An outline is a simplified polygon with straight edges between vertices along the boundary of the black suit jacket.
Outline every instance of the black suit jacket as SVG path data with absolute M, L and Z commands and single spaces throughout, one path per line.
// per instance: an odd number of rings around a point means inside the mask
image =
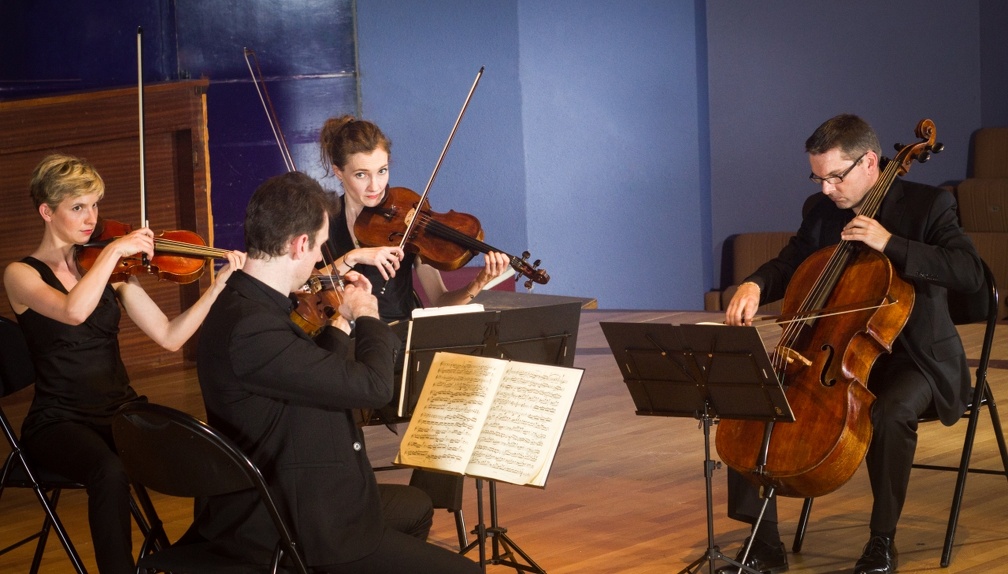
M 293 529 L 309 565 L 339 564 L 373 553 L 380 539 L 383 525 L 378 489 L 359 428 L 354 423 L 351 408 L 384 406 L 392 399 L 394 358 L 401 342 L 379 319 L 362 318 L 356 322 L 356 340 L 351 349 L 350 338 L 336 328 L 327 327 L 314 341 L 290 320 L 291 300 L 241 271 L 233 274 L 203 323 L 198 348 L 198 372 L 209 423 L 232 439 L 259 467 Z M 195 528 L 203 538 L 272 550 L 278 536 L 254 493 L 240 493 L 209 498 L 198 506 Z
M 903 279 L 911 283 L 915 291 L 915 304 L 895 346 L 910 355 L 932 385 L 938 417 L 947 425 L 953 424 L 964 412 L 972 383 L 962 343 L 948 312 L 947 290 L 974 293 L 983 285 L 983 272 L 979 257 L 972 242 L 959 225 L 955 200 L 951 193 L 942 189 L 897 179 L 886 194 L 876 218 L 892 235 L 883 252 Z M 818 193 L 806 201 L 802 226 L 777 257 L 763 265 L 747 279 L 761 286 L 761 304 L 782 298 L 793 273 L 805 259 L 820 248 L 839 243 L 841 230 L 855 215 L 852 209 L 840 209 L 824 194 Z

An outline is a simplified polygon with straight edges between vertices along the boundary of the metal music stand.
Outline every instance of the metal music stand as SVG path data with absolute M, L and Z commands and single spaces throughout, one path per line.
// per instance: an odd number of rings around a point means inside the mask
M 722 560 L 744 572 L 759 573 L 722 554 L 714 543 L 712 485 L 712 473 L 721 466 L 710 458 L 710 427 L 714 418 L 793 422 L 794 416 L 755 327 L 732 327 L 720 325 L 678 325 L 647 323 L 601 323 L 601 327 L 622 373 L 639 415 L 689 417 L 701 420 L 704 434 L 704 472 L 705 476 L 708 548 L 705 553 L 682 570 L 680 574 L 698 572 L 705 563 L 713 573 L 715 560 Z
M 573 366 L 581 306 L 580 300 L 549 305 L 427 317 L 413 319 L 402 389 L 397 391 L 396 397 L 403 396 L 403 410 L 398 414 L 406 420 L 411 417 L 436 352 L 445 351 L 532 363 L 568 367 Z M 519 571 L 547 574 L 507 534 L 507 529 L 499 524 L 495 480 L 474 477 L 476 481 L 478 522 L 472 533 L 477 537 L 460 551 L 464 555 L 475 548 L 479 549 L 481 567 L 485 573 L 487 564 L 509 566 Z M 484 522 L 483 481 L 489 484 L 489 526 Z M 519 555 L 527 564 L 516 561 L 515 554 Z M 487 556 L 488 538 L 490 542 L 491 554 Z
M 495 331 L 500 317 L 497 311 L 479 311 L 478 312 L 440 315 L 412 319 L 410 324 L 405 324 L 404 330 L 408 328 L 408 341 L 406 334 L 401 334 L 407 345 L 403 349 L 404 361 L 402 379 L 396 381 L 393 403 L 397 405 L 396 422 L 409 421 L 418 400 L 435 354 L 440 351 L 479 356 L 487 356 L 487 340 L 490 332 Z
M 545 306 L 500 310 L 500 320 L 495 329 L 488 333 L 486 356 L 531 363 L 569 367 L 573 366 L 581 306 L 580 301 Z M 477 538 L 461 551 L 463 555 L 478 546 L 481 567 L 485 573 L 487 564 L 502 565 L 514 568 L 519 572 L 547 573 L 507 535 L 507 528 L 499 526 L 495 480 L 476 478 L 478 524 L 474 531 Z M 486 526 L 484 520 L 482 485 L 483 480 L 487 480 L 489 488 L 490 527 Z M 491 557 L 486 556 L 486 538 L 491 541 Z M 525 560 L 526 565 L 516 561 L 515 553 Z

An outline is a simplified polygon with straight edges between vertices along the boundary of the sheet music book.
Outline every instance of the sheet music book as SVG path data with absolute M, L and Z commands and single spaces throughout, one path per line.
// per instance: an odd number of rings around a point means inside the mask
M 410 423 L 402 439 L 394 464 L 423 468 L 522 485 L 544 487 L 583 373 L 583 369 L 505 360 L 438 351 L 434 358 Z
M 480 304 L 468 304 L 451 306 L 414 309 L 410 320 L 405 324 L 406 334 L 404 338 L 403 357 L 403 366 L 398 395 L 397 417 L 406 418 L 410 416 L 410 399 L 416 400 L 416 393 L 412 391 L 410 383 L 420 365 L 411 356 L 414 352 L 414 332 L 419 331 L 442 331 L 442 325 L 432 321 L 428 329 L 424 330 L 423 319 L 429 318 L 468 314 L 484 313 L 484 307 Z M 445 341 L 455 346 L 466 343 L 460 341 L 446 333 Z M 482 335 L 482 330 L 476 331 Z M 422 322 L 418 325 L 418 319 Z

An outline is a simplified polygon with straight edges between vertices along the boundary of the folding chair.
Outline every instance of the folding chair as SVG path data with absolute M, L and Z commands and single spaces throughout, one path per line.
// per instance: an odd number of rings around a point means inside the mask
M 952 319 L 958 325 L 974 323 L 985 321 L 986 326 L 972 397 L 963 416 L 968 422 L 959 465 L 955 467 L 914 463 L 914 468 L 957 472 L 957 479 L 951 506 L 941 560 L 941 567 L 948 567 L 967 477 L 969 472 L 1000 475 L 1008 478 L 1008 450 L 994 398 L 988 384 L 987 373 L 997 320 L 999 298 L 995 279 L 988 265 L 982 260 L 985 282 L 981 290 L 973 294 L 949 293 L 949 308 Z M 983 406 L 987 406 L 1000 452 L 1003 470 L 971 468 L 970 463 L 980 411 Z M 813 498 L 806 498 L 799 519 L 792 550 L 796 553 L 800 552 L 808 522 Z M 937 415 L 925 415 L 919 421 L 928 422 L 937 420 Z
M 307 574 L 308 569 L 288 526 L 282 518 L 259 470 L 232 442 L 203 422 L 186 413 L 160 405 L 136 402 L 121 406 L 113 421 L 113 433 L 119 453 L 137 492 L 151 529 L 142 547 L 138 561 L 138 571 L 205 572 L 213 573 L 267 571 L 264 561 L 272 559 L 268 572 L 283 572 L 282 566 L 292 566 L 299 574 Z M 190 542 L 184 539 L 158 549 L 157 540 L 168 540 L 162 525 L 145 489 L 176 497 L 200 498 L 248 490 L 256 490 L 280 537 L 271 556 L 261 557 L 242 550 L 240 557 L 232 550 L 210 541 Z
M 56 508 L 62 489 L 84 489 L 84 485 L 43 469 L 33 468 L 22 452 L 18 436 L 0 405 L 0 424 L 11 450 L 4 463 L 0 477 L 0 497 L 7 487 L 28 488 L 33 490 L 46 515 L 40 529 L 29 536 L 0 550 L 0 554 L 5 554 L 37 538 L 36 548 L 30 571 L 34 574 L 38 572 L 50 530 L 55 530 L 76 572 L 84 574 L 86 570 L 61 521 L 56 513 Z M 0 397 L 5 397 L 35 383 L 35 374 L 26 342 L 18 324 L 0 315 Z

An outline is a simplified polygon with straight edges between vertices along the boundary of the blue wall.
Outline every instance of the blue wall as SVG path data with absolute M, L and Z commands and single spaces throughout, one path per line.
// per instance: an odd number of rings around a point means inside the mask
M 938 139 L 946 149 L 926 164 L 915 164 L 907 178 L 933 184 L 965 178 L 970 134 L 982 124 L 981 107 L 979 12 L 977 2 L 916 1 L 911 3 L 858 0 L 842 2 L 795 0 L 743 3 L 724 0 L 708 2 L 713 240 L 717 243 L 734 232 L 797 229 L 803 198 L 817 190 L 807 179 L 809 165 L 804 150 L 804 141 L 823 120 L 846 111 L 863 116 L 878 132 L 884 155 L 893 156 L 895 143 L 912 143 L 917 122 L 926 117 L 935 121 Z
M 48 2 L 0 4 L 0 98 L 134 83 L 133 35 L 139 23 L 151 39 L 147 77 L 151 81 L 203 75 L 210 77 L 211 165 L 218 246 L 237 246 L 244 203 L 256 182 L 283 168 L 241 58 L 241 47 L 255 45 L 299 168 L 321 177 L 323 169 L 315 162 L 317 129 L 326 116 L 357 111 L 380 124 L 393 140 L 392 184 L 423 190 L 478 68 L 487 68 L 430 194 L 435 211 L 460 210 L 481 218 L 489 244 L 516 254 L 527 247 L 553 276 L 538 292 L 593 296 L 606 308 L 701 308 L 703 291 L 719 283 L 721 244 L 730 233 L 796 228 L 800 200 L 812 192 L 802 143 L 817 124 L 838 112 L 859 112 L 875 126 L 887 152 L 895 142 L 908 143 L 918 119 L 932 117 L 947 151 L 912 169 L 909 178 L 937 184 L 966 176 L 970 135 L 981 126 L 1008 125 L 1008 44 L 1002 41 L 1008 10 L 1000 0 L 849 1 L 614 0 L 452 0 L 432 1 L 356 0 L 359 71 L 353 57 L 352 0 L 292 0 L 284 3 L 229 0 L 147 0 L 122 8 L 118 2 Z M 355 97 L 358 70 L 362 99 Z
M 702 249 L 679 250 L 674 246 L 707 244 L 703 232 L 708 210 L 699 182 L 695 13 L 691 1 L 638 3 L 630 10 L 621 3 L 597 3 L 588 11 L 579 0 L 553 2 L 455 1 L 402 3 L 391 0 L 359 0 L 358 12 L 364 116 L 379 122 L 394 141 L 392 182 L 423 188 L 478 67 L 487 68 L 430 196 L 435 210 L 441 205 L 475 214 L 483 223 L 489 243 L 516 254 L 527 247 L 551 274 L 551 282 L 536 291 L 597 297 L 602 307 L 694 307 L 706 276 Z M 675 253 L 676 265 L 667 265 L 671 252 Z

